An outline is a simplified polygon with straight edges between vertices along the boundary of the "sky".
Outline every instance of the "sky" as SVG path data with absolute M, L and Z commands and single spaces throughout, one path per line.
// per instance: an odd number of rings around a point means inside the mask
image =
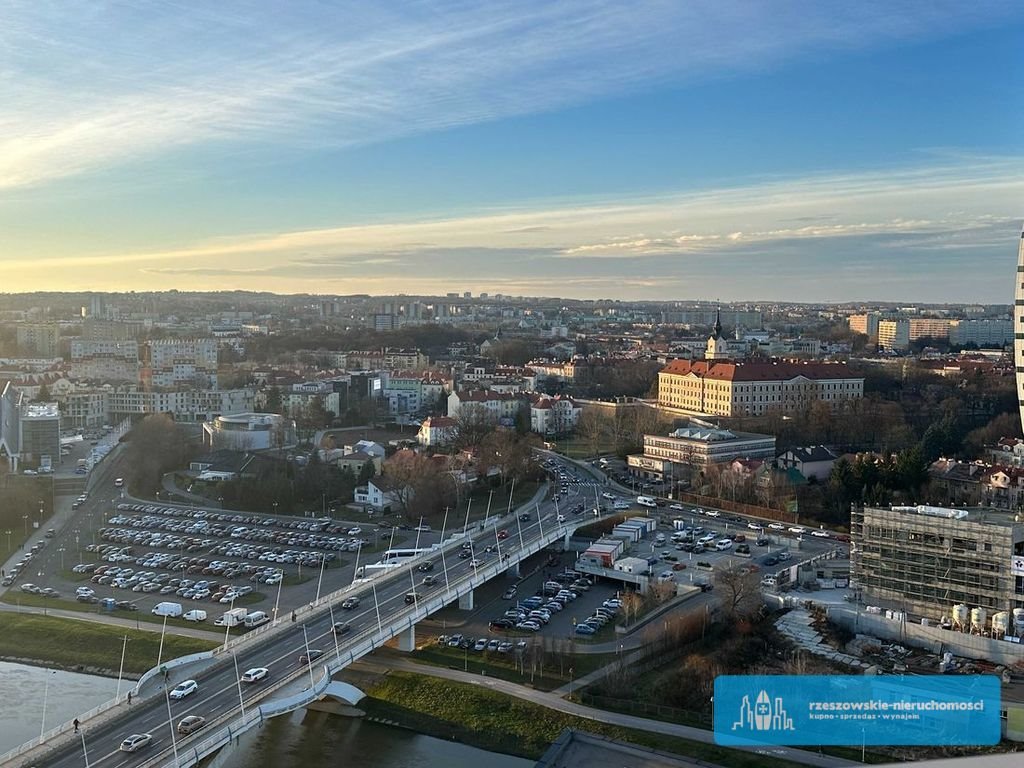
M 1010 302 L 1024 208 L 1023 4 L 1018 2 L 726 0 L 379 2 L 371 0 L 194 3 L 7 0 L 0 7 L 0 291 L 250 290 L 324 294 L 441 294 L 451 291 L 633 300 Z

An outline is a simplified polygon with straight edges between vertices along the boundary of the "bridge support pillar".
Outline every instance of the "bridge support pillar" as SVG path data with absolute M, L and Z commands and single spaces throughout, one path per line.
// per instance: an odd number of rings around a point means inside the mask
M 571 532 L 566 531 L 564 535 L 562 543 L 564 549 L 569 547 L 570 542 L 571 538 Z
M 506 574 L 509 577 L 517 579 L 521 576 L 520 562 L 517 561 L 514 565 L 510 566 Z
M 460 610 L 474 610 L 474 591 L 471 590 L 459 598 L 458 606 Z
M 406 652 L 410 652 L 415 651 L 416 647 L 415 632 L 415 626 L 411 626 L 406 630 L 397 635 L 398 645 L 399 650 Z

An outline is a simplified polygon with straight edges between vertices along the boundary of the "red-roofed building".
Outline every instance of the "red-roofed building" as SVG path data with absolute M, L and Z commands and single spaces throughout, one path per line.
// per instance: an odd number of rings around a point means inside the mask
M 659 406 L 689 413 L 724 416 L 759 415 L 771 410 L 796 411 L 808 407 L 812 402 L 821 401 L 832 404 L 863 396 L 864 378 L 852 372 L 845 363 L 789 361 L 674 360 L 659 372 Z
M 457 423 L 455 419 L 445 416 L 431 416 L 422 422 L 417 438 L 420 445 L 427 447 L 450 444 L 455 439 L 457 428 Z

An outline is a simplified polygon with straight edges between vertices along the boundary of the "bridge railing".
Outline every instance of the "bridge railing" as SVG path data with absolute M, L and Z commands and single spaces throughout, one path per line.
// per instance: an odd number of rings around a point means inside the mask
M 446 584 L 444 592 L 436 597 L 419 601 L 392 614 L 389 621 L 364 631 L 366 643 L 349 652 L 344 660 L 338 659 L 328 665 L 328 682 L 331 675 L 347 666 L 446 605 L 464 596 L 525 558 L 530 557 L 587 522 L 589 518 L 555 524 L 541 536 L 509 553 L 509 559 L 499 559 L 473 571 L 465 578 L 451 585 Z M 216 658 L 255 638 L 285 630 L 291 623 L 278 619 L 238 637 L 211 651 L 170 660 L 161 666 L 172 668 L 208 658 Z M 0 766 L 74 728 L 72 723 L 63 723 L 38 739 L 34 739 L 0 756 Z M 297 617 L 319 612 L 328 605 L 351 593 L 365 588 L 364 584 L 351 584 L 295 611 Z M 114 709 L 121 699 L 115 698 L 79 716 L 80 723 Z M 224 729 L 224 736 L 229 740 L 255 724 L 249 711 L 241 723 Z M 289 678 L 266 688 L 259 698 L 264 698 L 295 679 Z M 395 572 L 408 577 L 419 563 L 412 561 Z M 442 547 L 446 551 L 462 543 L 454 538 Z M 142 678 L 149 679 L 160 672 L 160 668 L 152 668 Z M 159 761 L 147 761 L 144 765 L 160 765 Z M 233 719 L 238 716 L 229 713 L 224 719 Z M 136 687 L 137 692 L 144 681 L 140 680 Z M 219 734 L 203 742 L 219 738 Z

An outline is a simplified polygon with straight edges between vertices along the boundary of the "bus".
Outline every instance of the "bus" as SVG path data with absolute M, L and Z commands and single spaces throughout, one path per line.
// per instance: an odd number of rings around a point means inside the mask
M 380 561 L 381 564 L 403 564 L 423 554 L 432 552 L 433 548 L 409 548 L 407 549 L 390 549 L 384 552 Z

